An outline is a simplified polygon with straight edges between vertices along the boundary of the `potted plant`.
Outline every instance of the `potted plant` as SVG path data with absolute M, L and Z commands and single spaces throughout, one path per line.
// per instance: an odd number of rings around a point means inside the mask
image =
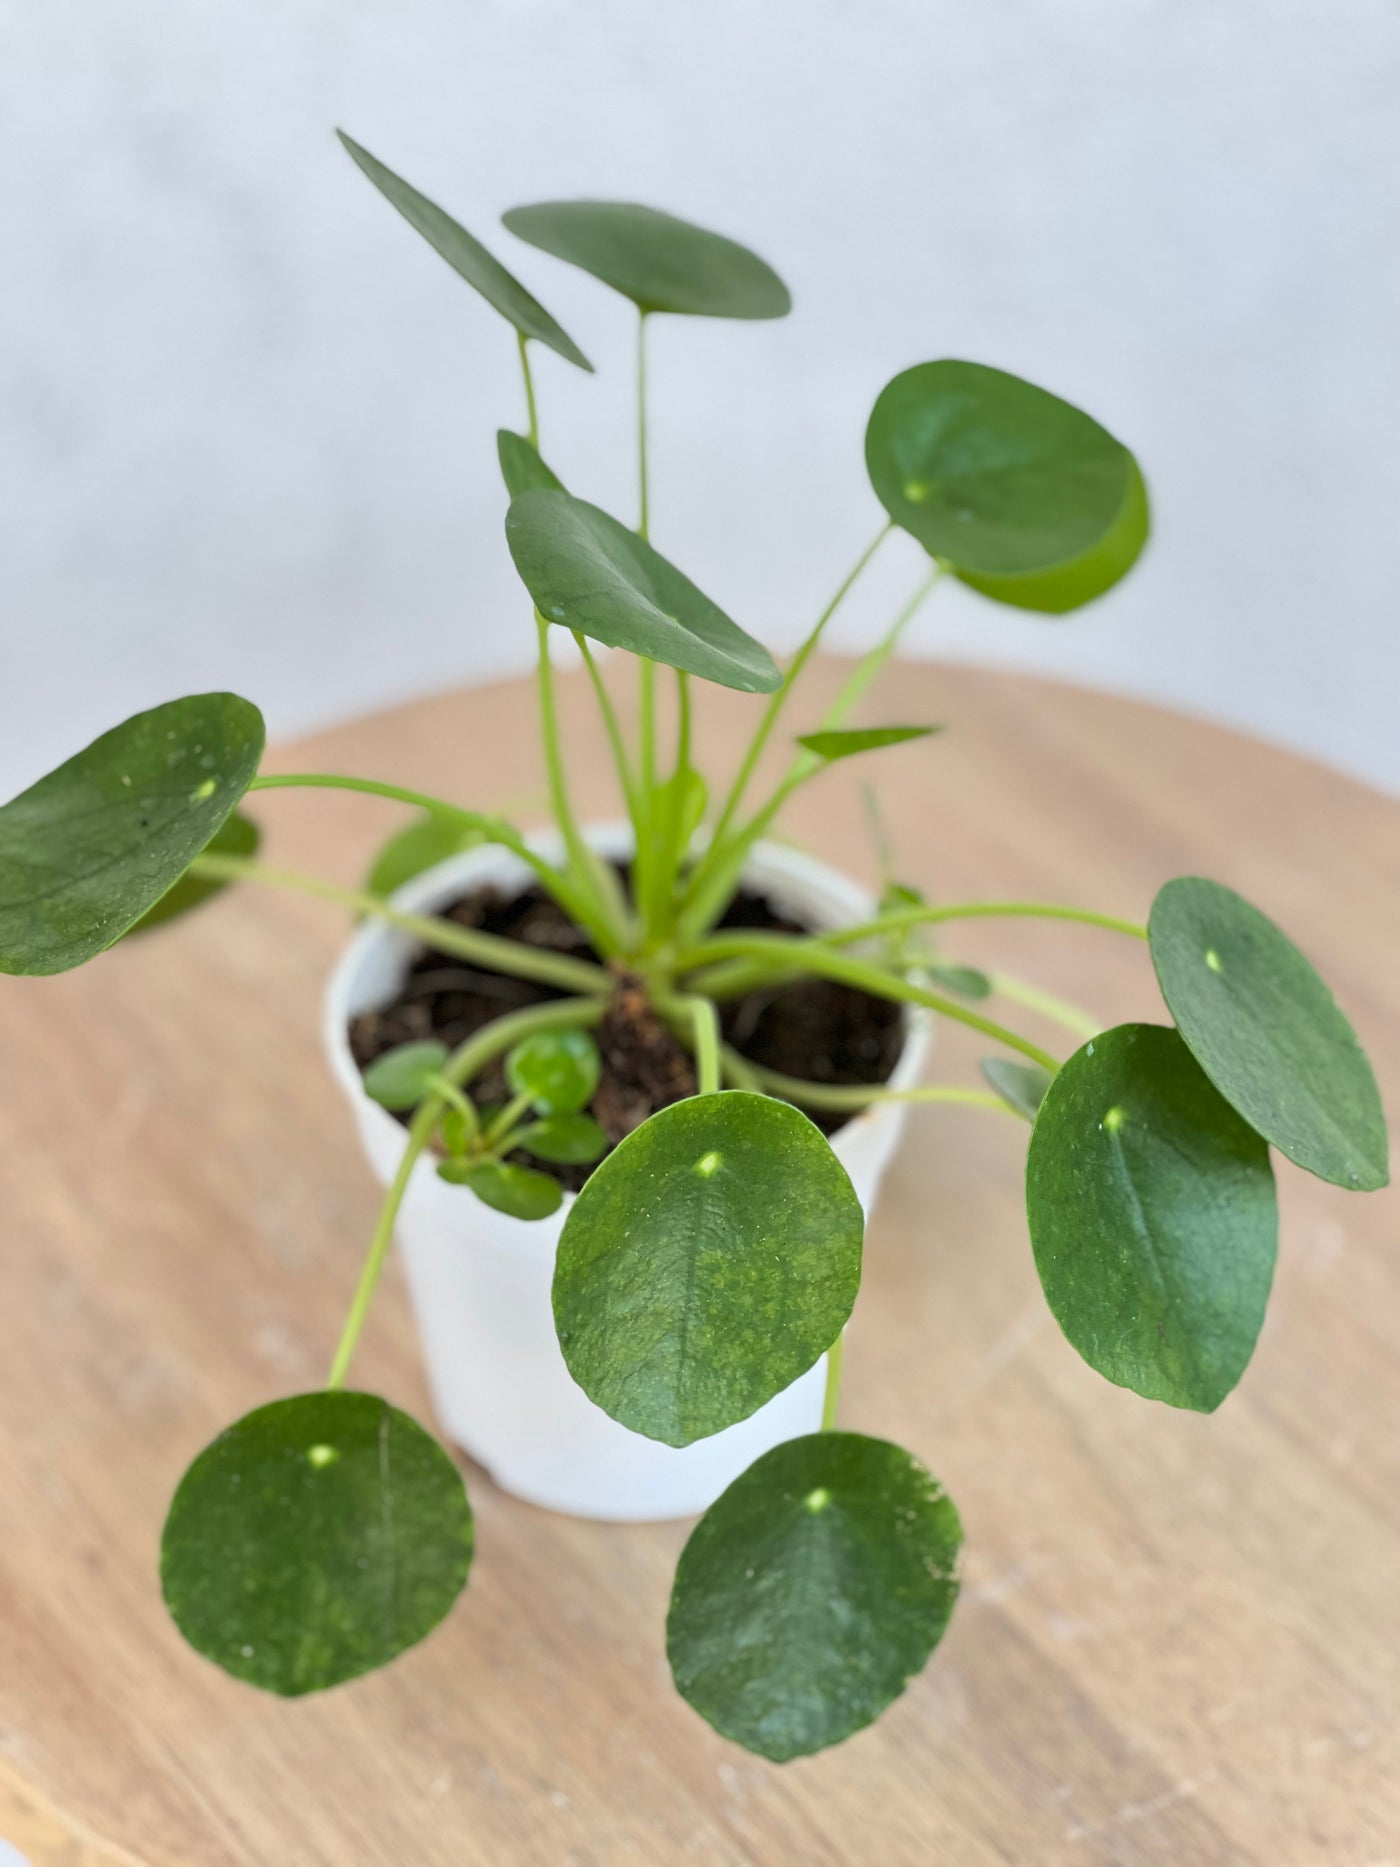
M 997 369 L 950 360 L 905 369 L 877 397 L 866 434 L 866 466 L 888 520 L 784 669 L 648 542 L 644 341 L 652 315 L 777 318 L 790 304 L 777 274 L 744 247 L 664 214 L 616 202 L 553 202 L 508 213 L 511 231 L 610 284 L 637 308 L 641 520 L 631 527 L 566 490 L 541 457 L 529 345 L 590 367 L 562 327 L 476 240 L 348 138 L 359 168 L 518 333 L 529 433 L 498 436 L 509 548 L 532 605 L 553 837 L 385 781 L 332 774 L 260 774 L 264 730 L 256 707 L 228 693 L 180 698 L 118 725 L 0 810 L 0 970 L 36 976 L 68 970 L 242 879 L 306 888 L 365 916 L 328 999 L 328 1042 L 388 1191 L 324 1389 L 267 1404 L 233 1424 L 196 1458 L 177 1487 L 161 1545 L 164 1596 L 185 1638 L 232 1675 L 281 1695 L 318 1691 L 384 1664 L 433 1629 L 467 1582 L 473 1520 L 460 1470 L 427 1431 L 383 1399 L 346 1386 L 352 1357 L 400 1217 L 439 1410 L 455 1435 L 521 1493 L 594 1515 L 655 1515 L 707 1506 L 680 1559 L 665 1637 L 678 1690 L 720 1733 L 775 1760 L 819 1751 L 872 1721 L 930 1657 L 954 1605 L 961 1530 L 955 1508 L 915 1452 L 836 1428 L 842 1335 L 859 1289 L 864 1220 L 903 1108 L 913 1101 L 971 1103 L 1029 1124 L 1026 1199 L 1031 1248 L 1050 1307 L 1071 1345 L 1112 1382 L 1173 1406 L 1212 1411 L 1241 1377 L 1261 1325 L 1276 1252 L 1271 1150 L 1348 1190 L 1386 1183 L 1387 1135 L 1373 1074 L 1350 1026 L 1307 960 L 1265 916 L 1218 882 L 1167 880 L 1145 926 L 1090 908 L 1008 901 L 928 902 L 889 873 L 879 902 L 767 839 L 787 799 L 836 761 L 923 737 L 931 724 L 851 725 L 851 715 L 934 583 L 951 576 L 999 602 L 1056 615 L 1095 599 L 1133 566 L 1149 531 L 1144 481 L 1129 450 L 1080 410 Z M 943 924 L 1004 915 L 1081 921 L 1148 946 L 1170 1021 L 1100 1030 L 1058 1007 L 1078 1046 L 1062 1059 L 993 1015 L 993 980 L 942 959 L 931 941 Z M 397 801 L 415 812 L 358 892 L 260 866 L 244 794 L 288 785 L 342 787 Z M 908 603 L 819 720 L 795 712 L 801 676 L 841 599 L 893 530 L 912 535 L 930 559 Z M 562 630 L 577 642 L 607 731 L 626 821 L 599 831 L 576 821 L 555 709 L 551 646 Z M 754 733 L 737 773 L 713 792 L 693 756 L 690 683 L 701 678 L 754 696 Z M 982 1085 L 920 1081 L 929 1018 L 971 1025 L 989 1046 Z M 598 665 L 601 645 L 636 664 L 637 728 L 627 732 Z M 755 802 L 760 755 L 799 724 L 786 776 Z

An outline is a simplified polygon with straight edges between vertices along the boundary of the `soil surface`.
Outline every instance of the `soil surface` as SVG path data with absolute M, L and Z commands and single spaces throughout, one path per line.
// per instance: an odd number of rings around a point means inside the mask
M 905 1018 L 901 1007 L 858 989 L 827 980 L 809 979 L 757 991 L 720 1005 L 724 1039 L 753 1063 L 818 1084 L 879 1084 L 892 1074 L 905 1040 Z M 451 1049 L 504 1013 L 567 995 L 549 986 L 520 980 L 428 950 L 411 962 L 398 995 L 386 1006 L 351 1019 L 348 1036 L 353 1056 L 362 1069 L 384 1051 L 404 1043 L 437 1037 Z M 635 984 L 622 978 L 607 1013 L 595 1033 L 604 1064 L 591 1110 L 614 1145 L 656 1110 L 696 1092 L 692 1058 Z M 597 959 L 588 939 L 542 889 L 534 886 L 509 898 L 494 887 L 474 889 L 443 911 L 444 917 L 467 927 L 583 959 Z M 719 924 L 800 933 L 810 930 L 778 913 L 762 893 L 741 890 Z M 503 1105 L 509 1094 L 499 1062 L 467 1086 L 479 1106 Z M 569 1190 L 578 1190 L 591 1168 L 548 1165 L 520 1156 L 521 1161 L 551 1173 Z M 809 1110 L 810 1118 L 829 1135 L 851 1119 L 845 1112 Z

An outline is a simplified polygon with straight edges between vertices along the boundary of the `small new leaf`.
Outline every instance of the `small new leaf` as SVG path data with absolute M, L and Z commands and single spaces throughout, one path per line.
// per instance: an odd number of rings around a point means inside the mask
M 543 1116 L 569 1115 L 583 1108 L 592 1098 L 599 1081 L 601 1062 L 596 1042 L 586 1030 L 569 1030 L 536 1034 L 509 1051 L 504 1064 L 507 1081 L 516 1095 L 530 1095 L 536 1110 Z
M 692 1097 L 653 1115 L 603 1159 L 578 1195 L 566 1219 L 556 1259 L 553 1298 L 557 1332 L 570 1373 L 594 1402 L 630 1429 L 678 1447 L 746 1418 L 810 1367 L 841 1331 L 859 1286 L 863 1213 L 848 1176 L 819 1130 L 795 1108 L 760 1095 L 733 1091 Z
M 233 694 L 215 693 L 179 699 L 131 717 L 48 774 L 0 809 L 0 973 L 48 976 L 77 967 L 109 947 L 159 903 L 232 814 L 256 772 L 264 746 L 263 718 L 254 706 Z
M 747 320 L 785 317 L 792 307 L 789 291 L 775 272 L 753 252 L 730 239 L 669 214 L 634 203 L 576 200 L 547 202 L 510 210 L 501 218 L 508 229 L 531 244 L 586 271 L 634 302 L 639 310 Z
M 1026 1169 L 1027 1211 L 1036 1264 L 1051 1310 L 1073 1346 L 1100 1374 L 1149 1398 L 1208 1413 L 1218 1406 L 1243 1374 L 1262 1324 L 1276 1257 L 1276 1206 L 1267 1145 L 1215 1090 L 1174 1029 L 1133 1023 L 1100 1034 L 1066 1062 L 1053 1079 L 1034 1122 Z
M 939 726 L 891 727 L 820 731 L 798 737 L 797 743 L 827 762 L 832 762 L 867 751 L 901 744 L 927 737 L 944 730 Z
M 337 130 L 339 140 L 363 173 L 440 256 L 524 337 L 536 339 L 588 372 L 594 367 L 560 325 L 509 271 L 472 235 L 427 197 L 395 173 L 345 133 Z
M 1385 1185 L 1389 1178 L 1387 1129 L 1375 1076 L 1354 1031 L 1313 966 L 1272 921 L 1228 887 L 1199 877 L 1171 880 L 1157 893 L 1149 921 L 1150 948 L 1163 995 L 1181 1036 L 1218 1091 L 1248 1123 L 1296 1164 L 1328 1181 L 1350 1189 L 1371 1190 Z
M 605 643 L 743 692 L 773 692 L 782 682 L 772 656 L 645 541 L 599 508 L 561 491 L 539 488 L 515 496 L 506 517 L 507 542 L 517 571 L 544 619 Z
M 425 1040 L 401 1045 L 380 1055 L 363 1072 L 363 1084 L 366 1094 L 387 1109 L 398 1111 L 414 1108 L 429 1092 L 434 1079 L 446 1063 L 449 1053 L 446 1045 L 436 1040 Z
M 162 1537 L 161 1578 L 166 1603 L 185 1640 L 228 1673 L 266 1691 L 289 1697 L 329 1688 L 383 1665 L 425 1637 L 448 1612 L 466 1582 L 473 1551 L 473 1520 L 462 1478 L 443 1448 L 409 1417 L 370 1394 L 328 1390 L 274 1402 L 239 1419 L 194 1460 L 175 1493 Z
M 591 1165 L 607 1151 L 608 1137 L 592 1116 L 577 1113 L 549 1117 L 521 1128 L 514 1135 L 512 1144 L 552 1164 Z
M 448 1183 L 467 1187 L 486 1205 L 504 1214 L 525 1221 L 537 1221 L 550 1216 L 561 1206 L 562 1190 L 558 1182 L 549 1175 L 508 1163 L 493 1161 L 466 1161 L 450 1159 L 440 1163 L 437 1170 L 440 1177 Z
M 918 1460 L 889 1442 L 849 1433 L 823 1432 L 786 1442 L 765 1454 L 723 1493 L 693 1530 L 678 1565 L 667 1625 L 668 1655 L 678 1691 L 720 1734 L 777 1763 L 822 1750 L 870 1724 L 922 1668 L 945 1631 L 956 1598 L 961 1526 L 953 1503 Z

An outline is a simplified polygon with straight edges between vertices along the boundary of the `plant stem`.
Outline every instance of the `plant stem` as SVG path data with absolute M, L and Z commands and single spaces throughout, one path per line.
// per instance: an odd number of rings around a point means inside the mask
M 462 1043 L 443 1067 L 442 1075 L 456 1086 L 468 1083 L 498 1055 L 530 1036 L 561 1029 L 590 1028 L 599 1024 L 609 1002 L 605 996 L 591 995 L 559 1000 L 525 1008 L 496 1019 Z
M 611 975 L 603 968 L 586 961 L 529 947 L 522 943 L 464 927 L 445 919 L 414 914 L 395 909 L 381 898 L 291 871 L 269 867 L 246 858 L 206 853 L 194 859 L 188 873 L 218 880 L 249 880 L 303 892 L 360 914 L 372 915 L 418 938 L 432 948 L 506 974 L 573 991 L 596 992 L 611 985 Z
M 1016 917 L 1057 920 L 1080 923 L 1116 932 L 1142 940 L 1147 940 L 1147 929 L 1139 923 L 1091 910 L 1053 904 L 983 901 L 935 906 L 914 906 L 892 910 L 869 922 L 818 936 L 824 946 L 843 946 L 909 928 L 965 919 Z
M 597 699 L 625 804 L 635 832 L 637 820 L 637 804 L 632 773 L 620 724 L 597 661 L 585 636 L 575 630 L 573 637 L 582 657 Z
M 539 432 L 537 408 L 531 369 L 528 354 L 528 340 L 523 332 L 518 332 L 519 351 L 527 403 L 528 419 L 528 437 L 532 446 L 538 450 L 539 440 Z
M 430 1087 L 433 1092 L 460 1112 L 466 1122 L 469 1136 L 474 1136 L 479 1132 L 480 1124 L 475 1106 L 462 1090 L 441 1076 L 430 1079 Z
M 1059 1024 L 1078 1038 L 1085 1039 L 1096 1037 L 1104 1028 L 1101 1020 L 1071 1003 L 1007 974 L 994 972 L 990 976 L 994 992 Z
M 626 910 L 612 873 L 584 841 L 568 796 L 555 698 L 548 623 L 536 609 L 538 656 L 537 680 L 541 725 L 552 812 L 568 853 L 572 880 L 588 899 L 590 914 L 585 926 L 598 938 L 606 954 L 616 954 L 627 943 L 623 920 Z
M 434 1133 L 444 1107 L 443 1099 L 435 1094 L 424 1100 L 415 1112 L 404 1151 L 377 1218 L 367 1255 L 325 1386 L 332 1391 L 343 1386 L 349 1364 L 369 1310 L 392 1239 L 394 1227 L 415 1166 Z
M 533 1097 L 530 1092 L 522 1092 L 514 1097 L 489 1124 L 485 1131 L 484 1138 L 487 1144 L 493 1147 L 516 1126 L 521 1116 L 527 1112 L 532 1105 Z
M 880 673 L 896 648 L 904 630 L 946 572 L 941 565 L 935 565 L 921 582 L 898 614 L 883 638 L 863 656 L 842 687 L 820 722 L 820 730 L 831 730 L 840 726 Z
M 644 540 L 648 537 L 649 525 L 648 446 L 647 420 L 646 312 L 639 309 L 637 330 L 636 373 L 639 494 L 639 515 L 638 532 Z
M 809 972 L 854 986 L 891 1001 L 921 1005 L 980 1032 L 1037 1063 L 1054 1075 L 1059 1063 L 1039 1046 L 947 997 L 884 969 L 876 964 L 836 952 L 819 941 L 755 930 L 716 936 L 694 955 L 681 955 L 680 967 L 697 963 L 699 958 L 772 958 L 783 968 Z M 692 987 L 703 990 L 705 982 L 703 974 L 688 981 Z
M 727 1071 L 736 1075 L 735 1064 L 741 1065 L 755 1087 L 797 1105 L 832 1111 L 857 1111 L 885 1104 L 939 1104 L 992 1109 L 1007 1113 L 1013 1112 L 1001 1097 L 993 1093 L 942 1085 L 923 1086 L 904 1090 L 890 1090 L 881 1084 L 825 1085 L 789 1076 L 749 1062 L 725 1045 L 723 1058 Z
M 843 1367 L 844 1330 L 831 1345 L 827 1352 L 827 1372 L 820 1431 L 825 1432 L 833 1430 L 836 1420 Z

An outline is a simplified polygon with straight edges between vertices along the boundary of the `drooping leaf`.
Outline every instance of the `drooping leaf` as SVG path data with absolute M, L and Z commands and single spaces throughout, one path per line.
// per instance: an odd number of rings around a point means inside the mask
M 1185 1043 L 1217 1089 L 1248 1123 L 1296 1164 L 1330 1182 L 1352 1189 L 1376 1189 L 1388 1181 L 1388 1136 L 1375 1076 L 1352 1028 L 1313 966 L 1272 921 L 1225 885 L 1187 876 L 1167 883 L 1156 896 L 1149 921 L 1150 948 L 1164 998 Z
M 564 491 L 563 484 L 543 460 L 537 448 L 528 438 L 501 428 L 497 434 L 498 459 L 503 479 L 511 499 L 528 490 L 540 489 Z
M 409 1417 L 374 1395 L 327 1390 L 275 1402 L 245 1416 L 217 1437 L 189 1467 L 175 1494 L 162 1536 L 161 1577 L 166 1604 L 186 1641 L 233 1676 L 285 1697 L 335 1686 L 385 1664 L 426 1636 L 448 1612 L 466 1582 L 473 1551 L 473 1520 L 462 1478 L 443 1448 Z
M 227 880 L 197 876 L 187 871 L 129 931 L 125 938 L 137 936 L 195 909 L 230 885 Z M 256 853 L 260 843 L 260 832 L 256 823 L 236 810 L 224 821 L 202 853 L 216 854 L 251 859 Z
M 1267 1145 L 1215 1091 L 1175 1030 L 1132 1023 L 1103 1033 L 1071 1057 L 1056 1074 L 1036 1115 L 1027 1162 L 1027 1212 L 1037 1267 L 1051 1310 L 1070 1341 L 1088 1363 L 1117 1384 L 1178 1407 L 1211 1412 L 1236 1385 L 1250 1357 L 1264 1317 L 1276 1252 L 1276 1211 Z
M 367 892 L 386 899 L 415 877 L 451 857 L 477 847 L 485 840 L 483 832 L 439 813 L 424 812 L 386 841 L 376 856 L 366 880 Z
M 1136 468 L 1130 453 L 1092 418 L 1063 400 L 1000 370 L 954 359 L 914 366 L 892 380 L 877 399 L 865 437 L 867 465 L 875 491 L 892 518 L 937 557 L 994 595 L 994 579 L 1027 579 L 1055 572 L 1063 582 L 1045 585 L 1046 600 L 1036 601 L 1029 581 L 1005 599 L 1051 609 L 1071 607 L 1078 577 L 1090 595 L 1107 587 L 1104 568 L 1085 565 L 1087 557 L 1110 550 L 1107 543 L 1130 506 Z
M 1048 1071 L 1036 1064 L 1019 1062 L 1002 1056 L 994 1056 L 980 1060 L 979 1068 L 990 1086 L 1012 1109 L 1033 1123 L 1053 1079 Z
M 919 727 L 886 727 L 819 731 L 798 737 L 798 744 L 829 763 L 867 751 L 905 743 L 932 735 L 944 729 L 937 726 Z
M 591 373 L 593 366 L 559 324 L 529 292 L 478 240 L 433 202 L 342 131 L 336 131 L 340 141 L 362 172 L 445 261 L 524 337 L 537 339 L 571 362 Z
M 599 1081 L 601 1063 L 596 1042 L 585 1029 L 538 1033 L 514 1047 L 506 1056 L 505 1069 L 508 1084 L 516 1095 L 531 1095 L 535 1109 L 543 1116 L 569 1115 L 583 1108 L 591 1100 Z
M 959 569 L 956 574 L 962 582 L 997 602 L 1042 613 L 1060 615 L 1084 606 L 1109 590 L 1126 575 L 1142 552 L 1150 533 L 1150 512 L 1146 487 L 1136 461 L 1130 458 L 1129 483 L 1118 518 L 1095 547 L 1051 570 L 1002 576 L 981 575 Z
M 516 567 L 543 618 L 589 637 L 744 692 L 772 692 L 781 684 L 781 676 L 771 656 L 644 540 L 598 508 L 560 491 L 537 488 L 514 497 L 506 518 L 507 541 Z
M 655 1113 L 604 1159 L 580 1192 L 564 1224 L 554 1276 L 554 1314 L 561 1347 L 573 1377 L 595 1403 L 632 1430 L 679 1447 L 744 1419 L 812 1366 L 844 1326 L 859 1286 L 863 1216 L 848 1176 L 819 1130 L 795 1108 L 756 1094 L 732 1091 L 693 1097 Z
M 658 210 L 627 202 L 575 200 L 542 203 L 510 210 L 501 218 L 508 229 L 533 245 L 583 269 L 633 301 L 643 311 L 750 320 L 784 317 L 791 309 L 790 293 L 775 272 L 753 252 L 728 238 Z
M 448 1047 L 438 1040 L 423 1040 L 403 1044 L 383 1053 L 369 1064 L 363 1073 L 363 1086 L 367 1095 L 387 1109 L 402 1110 L 414 1107 L 426 1097 L 432 1088 L 433 1080 L 441 1071 L 449 1056 Z
M 493 1161 L 466 1161 L 450 1159 L 440 1162 L 437 1170 L 440 1177 L 451 1184 L 465 1186 L 486 1205 L 509 1216 L 526 1221 L 536 1221 L 551 1216 L 558 1208 L 562 1199 L 562 1188 L 552 1176 L 513 1164 Z
M 956 1598 L 961 1526 L 954 1505 L 918 1460 L 892 1443 L 850 1433 L 824 1432 L 792 1440 L 767 1452 L 724 1492 L 692 1532 L 678 1565 L 667 1625 L 668 1656 L 680 1694 L 722 1735 L 779 1763 L 827 1748 L 873 1722 L 923 1667 L 946 1628 Z
M 608 1148 L 608 1137 L 595 1119 L 585 1114 L 576 1113 L 549 1117 L 519 1129 L 514 1136 L 514 1145 L 550 1163 L 584 1165 L 594 1163 Z
M 229 818 L 256 772 L 264 744 L 263 718 L 253 705 L 231 694 L 214 693 L 183 698 L 136 715 L 108 732 L 0 809 L 0 973 L 50 975 L 74 968 L 112 945 L 161 900 Z
M 930 982 L 969 999 L 982 999 L 990 996 L 993 989 L 992 982 L 988 975 L 976 968 L 949 962 L 922 960 L 919 967 Z

